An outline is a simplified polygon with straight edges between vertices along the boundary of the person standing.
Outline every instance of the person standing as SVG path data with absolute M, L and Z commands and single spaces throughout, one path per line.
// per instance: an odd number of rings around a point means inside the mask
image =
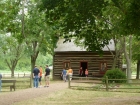
M 50 70 L 47 64 L 46 66 L 45 73 L 45 77 L 46 85 L 43 87 L 49 87 L 50 83 Z
M 66 83 L 66 78 L 67 72 L 64 68 L 62 71 L 62 74 L 61 74 L 63 77 L 63 79 Z
M 40 73 L 40 79 L 39 77 L 40 88 L 42 85 L 42 79 L 41 81 L 43 72 L 42 66 L 41 65 L 39 69 Z
M 0 91 L 1 93 L 2 81 L 2 79 L 1 81 L 2 77 L 2 74 L 0 72 Z
M 88 76 L 88 70 L 86 68 L 85 72 L 86 80 Z
M 36 65 L 35 66 L 34 70 L 33 68 L 33 72 L 34 84 L 34 88 L 38 88 L 39 80 L 40 72 Z
M 72 80 L 73 70 L 72 71 L 71 66 L 68 71 L 68 74 L 70 78 L 70 82 Z

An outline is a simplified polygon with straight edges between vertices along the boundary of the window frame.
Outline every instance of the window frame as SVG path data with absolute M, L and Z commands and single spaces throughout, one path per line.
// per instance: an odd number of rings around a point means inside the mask
M 63 68 L 65 69 L 69 69 L 70 67 L 70 62 L 68 61 L 64 62 L 63 63 Z
M 100 67 L 99 65 L 100 69 L 100 73 L 103 74 L 107 71 L 107 62 L 100 62 Z M 105 66 L 103 71 L 103 64 Z

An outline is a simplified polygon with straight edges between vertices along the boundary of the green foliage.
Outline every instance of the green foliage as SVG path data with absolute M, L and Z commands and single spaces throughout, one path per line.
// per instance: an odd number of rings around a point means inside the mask
M 132 48 L 132 52 L 133 56 L 132 54 L 132 59 L 135 61 L 140 60 L 140 46 L 139 48 L 140 42 L 140 38 L 138 38 L 139 36 L 135 37 L 133 37 L 133 43 Z
M 105 82 L 106 75 L 108 78 L 109 79 L 126 79 L 126 77 L 125 73 L 121 70 L 116 68 L 116 69 L 111 70 L 107 70 L 107 71 L 104 76 L 103 79 L 104 79 L 103 82 Z M 122 83 L 127 81 L 125 80 L 108 80 L 110 84 L 111 83 L 115 83 L 113 82 L 118 83 Z
M 42 66 L 44 68 L 46 64 L 50 66 L 51 66 L 53 61 L 52 62 L 53 58 L 52 59 L 53 56 L 49 54 L 44 55 L 40 54 L 39 53 L 38 59 L 37 57 L 36 63 L 38 66 Z
M 139 32 L 140 28 L 140 17 L 139 19 L 140 15 L 140 1 L 138 0 L 130 0 L 131 5 L 128 6 L 128 8 L 126 16 L 124 21 L 128 21 L 125 23 L 125 27 L 129 33 L 130 34 L 134 34 L 138 36 L 139 39 L 140 37 L 139 38 L 140 30 Z
M 26 41 L 28 47 L 27 51 L 29 55 L 33 55 L 34 54 L 38 51 L 45 55 L 47 53 L 45 52 L 50 53 L 52 54 L 53 41 L 52 40 L 53 37 L 52 36 L 54 35 L 52 27 L 47 24 L 45 18 L 45 10 L 43 11 L 39 11 L 38 6 L 37 8 L 36 3 L 32 2 L 31 2 L 29 3 L 28 4 L 28 15 L 27 13 L 24 17 L 24 22 L 21 24 L 24 24 L 25 27 L 24 32 L 24 41 Z
M 1 0 L 0 3 L 0 8 L 1 6 L 0 11 L 0 18 L 1 16 L 0 21 L 0 30 L 2 30 L 8 32 L 14 32 L 18 31 L 19 27 L 18 24 L 19 26 L 19 22 L 17 16 L 18 13 L 20 8 L 20 1 L 22 0 L 12 0 L 14 1 L 10 0 Z
M 83 46 L 89 51 L 97 51 L 101 52 L 103 47 L 107 44 L 110 39 L 108 36 L 108 33 L 110 33 L 108 25 L 104 22 L 102 20 L 102 11 L 106 5 L 106 2 L 103 0 L 93 1 L 95 0 L 64 0 L 66 1 L 58 0 L 42 0 L 44 4 L 44 8 L 47 9 L 46 13 L 48 21 L 48 23 L 53 24 L 53 25 L 57 23 L 59 27 L 60 28 L 56 29 L 61 31 L 60 36 L 63 36 L 66 40 L 67 41 L 71 40 L 72 37 L 74 37 L 78 39 L 79 40 L 84 39 L 83 42 Z

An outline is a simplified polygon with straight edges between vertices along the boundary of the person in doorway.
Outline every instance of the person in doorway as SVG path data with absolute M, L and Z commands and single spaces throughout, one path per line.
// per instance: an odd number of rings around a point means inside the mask
M 64 69 L 63 68 L 61 76 L 63 76 L 63 80 L 66 82 L 67 71 Z
M 73 70 L 72 71 L 71 66 L 68 71 L 68 74 L 70 78 L 70 82 L 72 80 Z
M 0 72 L 0 91 L 1 93 L 2 81 L 2 79 L 1 81 L 2 77 L 2 74 Z
M 42 79 L 41 81 L 43 72 L 42 66 L 41 65 L 39 69 L 40 73 L 40 79 L 39 77 L 40 88 L 42 85 Z
M 79 77 L 83 77 L 82 76 L 83 70 L 81 66 L 79 70 Z M 82 79 L 83 78 L 81 78 L 81 79 Z
M 43 87 L 49 87 L 50 83 L 50 70 L 48 66 L 49 65 L 46 65 L 45 74 L 45 79 L 46 85 Z
M 36 65 L 35 66 L 34 70 L 33 68 L 33 72 L 34 84 L 34 88 L 38 88 L 39 80 L 40 72 Z

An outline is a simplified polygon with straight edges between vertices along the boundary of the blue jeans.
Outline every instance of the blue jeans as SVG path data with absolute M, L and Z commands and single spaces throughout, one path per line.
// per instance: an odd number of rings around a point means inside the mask
M 66 75 L 63 75 L 63 80 L 66 81 Z
M 39 80 L 39 76 L 35 76 L 34 79 L 34 87 L 38 88 Z
M 0 81 L 0 91 L 1 93 L 2 82 L 1 78 Z

